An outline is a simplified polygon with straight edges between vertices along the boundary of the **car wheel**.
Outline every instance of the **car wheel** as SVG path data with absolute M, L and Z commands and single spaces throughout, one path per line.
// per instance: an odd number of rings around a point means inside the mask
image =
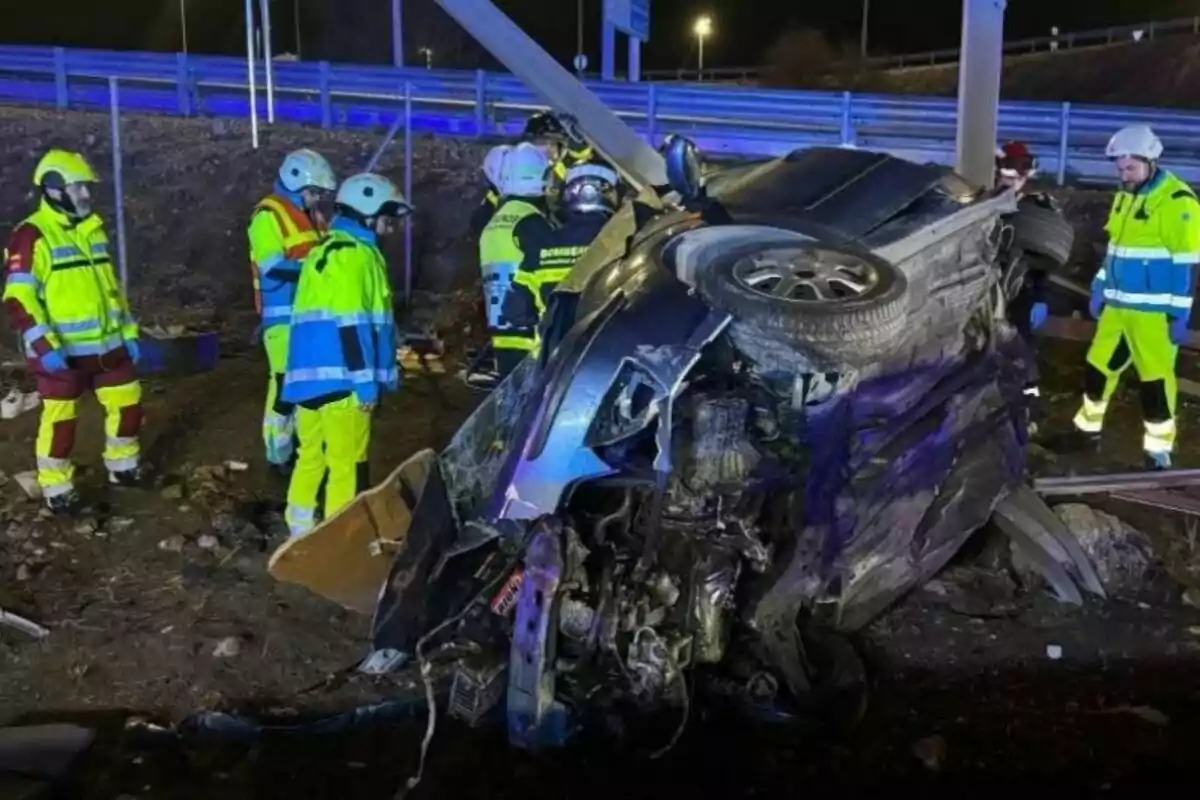
M 1013 245 L 1028 253 L 1038 254 L 1050 259 L 1058 267 L 1064 266 L 1069 262 L 1075 236 L 1074 228 L 1057 210 L 1025 202 L 1009 219 L 1013 229 Z
M 870 253 L 810 241 L 769 246 L 749 245 L 731 250 L 696 272 L 697 289 L 713 306 L 734 316 L 734 333 L 756 334 L 790 344 L 816 357 L 847 365 L 874 361 L 904 339 L 907 280 L 894 265 Z

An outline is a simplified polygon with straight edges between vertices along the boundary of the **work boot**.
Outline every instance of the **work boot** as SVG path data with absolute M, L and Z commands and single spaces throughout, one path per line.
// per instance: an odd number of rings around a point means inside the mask
M 109 485 L 118 486 L 124 488 L 136 488 L 140 487 L 142 479 L 142 473 L 138 468 L 128 470 L 114 471 L 109 471 Z
M 500 375 L 493 367 L 481 365 L 472 370 L 464 374 L 463 379 L 467 386 L 478 391 L 489 392 L 493 390 L 498 384 L 500 380 Z
M 1155 453 L 1145 453 L 1145 468 L 1150 471 L 1160 471 L 1172 469 L 1172 459 L 1170 453 L 1159 452 Z
M 68 516 L 75 514 L 82 510 L 83 506 L 82 498 L 76 491 L 72 491 L 51 497 L 45 498 L 46 505 L 55 515 Z

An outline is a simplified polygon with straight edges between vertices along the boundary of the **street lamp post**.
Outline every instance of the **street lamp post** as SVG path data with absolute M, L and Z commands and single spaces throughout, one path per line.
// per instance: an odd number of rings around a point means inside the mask
M 698 42 L 698 80 L 703 80 L 704 58 L 704 48 L 705 40 L 711 36 L 713 31 L 713 25 L 711 16 L 707 15 L 702 15 L 694 22 L 693 31 L 697 38 Z

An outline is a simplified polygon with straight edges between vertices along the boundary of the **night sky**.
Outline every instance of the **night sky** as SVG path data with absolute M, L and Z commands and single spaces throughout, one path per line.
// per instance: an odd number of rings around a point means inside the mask
M 695 64 L 695 40 L 690 34 L 691 20 L 704 11 L 715 17 L 716 35 L 706 45 L 706 63 L 711 66 L 757 65 L 777 35 L 790 27 L 812 27 L 857 48 L 862 0 L 652 0 L 652 40 L 642 53 L 645 68 L 674 68 Z M 0 40 L 15 43 L 35 43 L 104 48 L 170 50 L 179 49 L 179 0 L 117 0 L 108 4 L 90 0 L 55 0 L 53 15 L 35 3 L 2 0 L 6 7 Z M 1198 0 L 1009 0 L 1006 29 L 1007 39 L 1043 35 L 1056 23 L 1064 31 L 1200 14 Z M 959 38 L 961 0 L 871 0 L 871 49 L 875 52 L 904 52 L 955 46 Z M 389 0 L 273 0 L 277 51 L 292 49 L 292 4 L 299 2 L 303 42 L 308 39 L 318 51 L 330 15 L 352 16 L 364 39 L 363 58 L 386 58 L 386 44 L 379 39 L 388 29 Z M 555 55 L 568 62 L 576 47 L 576 0 L 499 0 L 499 4 Z M 236 53 L 242 39 L 242 0 L 187 0 L 191 51 Z M 405 0 L 414 18 L 410 38 L 446 38 L 444 25 L 421 25 L 418 16 L 441 13 L 428 11 L 429 0 Z M 594 66 L 597 62 L 600 0 L 585 0 L 585 45 Z M 361 27 L 358 20 L 377 18 L 378 26 Z M 411 53 L 429 42 L 408 41 Z M 447 67 L 473 64 L 439 63 Z

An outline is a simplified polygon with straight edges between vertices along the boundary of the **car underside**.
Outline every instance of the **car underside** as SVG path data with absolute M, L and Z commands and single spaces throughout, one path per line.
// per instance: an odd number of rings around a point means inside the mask
M 945 566 L 1025 480 L 1027 408 L 1022 391 L 1032 366 L 1030 352 L 1005 318 L 1006 290 L 1020 261 L 1011 248 L 1012 193 L 985 195 L 948 170 L 865 151 L 818 148 L 709 175 L 706 189 L 661 210 L 627 205 L 554 298 L 537 358 L 529 358 L 496 389 L 432 463 L 375 609 L 374 664 L 439 669 L 448 676 L 450 710 L 472 722 L 504 707 L 512 743 L 529 748 L 558 744 L 591 712 L 642 712 L 685 705 L 693 690 L 734 700 L 744 708 L 790 715 L 855 677 L 857 663 L 844 639 Z

